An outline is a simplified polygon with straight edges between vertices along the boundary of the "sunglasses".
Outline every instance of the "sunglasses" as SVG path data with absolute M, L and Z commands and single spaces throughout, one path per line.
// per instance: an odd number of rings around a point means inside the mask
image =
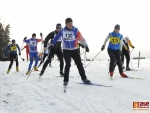
M 61 27 L 56 27 L 58 30 L 58 28 L 61 29 Z
M 119 28 L 114 28 L 119 30 L 121 29 Z

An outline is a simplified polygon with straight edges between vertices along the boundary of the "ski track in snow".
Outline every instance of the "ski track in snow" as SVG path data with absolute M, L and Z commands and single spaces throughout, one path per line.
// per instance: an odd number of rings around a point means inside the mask
M 27 75 L 25 74 L 27 70 L 29 62 L 20 61 L 19 65 L 20 69 L 20 72 L 15 72 L 15 66 L 14 64 L 9 74 L 6 74 L 7 69 L 10 62 L 0 62 L 0 66 L 1 70 L 0 75 L 0 113 L 133 113 L 132 105 L 134 101 L 150 101 L 150 91 L 147 89 L 150 89 L 150 60 L 141 60 L 140 69 L 145 69 L 142 71 L 133 71 L 129 72 L 129 71 L 125 72 L 128 76 L 135 77 L 144 78 L 144 80 L 123 78 L 114 77 L 111 81 L 108 74 L 108 69 L 107 61 L 99 62 L 101 61 L 92 62 L 89 66 L 85 68 L 86 75 L 93 83 L 106 84 L 112 84 L 112 87 L 105 87 L 89 85 L 76 84 L 73 82 L 82 82 L 77 69 L 76 65 L 72 65 L 70 69 L 70 76 L 69 83 L 67 87 L 66 93 L 63 92 L 64 89 L 63 84 L 63 77 L 59 77 L 59 68 L 55 68 L 47 67 L 47 68 L 43 76 L 39 80 L 39 75 L 41 67 L 40 66 L 39 71 L 33 71 L 26 81 Z M 137 61 L 132 61 L 132 65 L 137 69 Z M 52 66 L 56 67 L 60 66 L 58 62 L 54 63 L 56 64 L 52 63 Z M 116 66 L 115 76 L 120 76 Z M 85 65 L 88 63 L 87 61 Z M 74 62 L 71 63 L 74 64 Z

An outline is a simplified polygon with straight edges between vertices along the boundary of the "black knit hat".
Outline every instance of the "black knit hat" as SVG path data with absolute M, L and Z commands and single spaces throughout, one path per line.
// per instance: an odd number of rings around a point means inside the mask
M 12 39 L 12 42 L 15 42 L 15 39 Z
M 74 21 L 70 18 L 66 18 L 65 22 L 66 24 L 70 22 L 72 22 Z
M 115 25 L 114 29 L 115 28 L 116 29 L 120 29 L 120 25 L 119 24 Z
M 34 33 L 33 32 L 32 37 L 37 35 Z
M 62 27 L 60 23 L 58 23 L 57 25 L 56 23 L 56 28 L 61 28 Z

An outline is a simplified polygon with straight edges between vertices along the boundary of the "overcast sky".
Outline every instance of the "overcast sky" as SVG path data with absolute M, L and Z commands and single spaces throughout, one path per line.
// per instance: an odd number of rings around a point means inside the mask
M 73 20 L 73 24 L 80 30 L 84 37 L 86 39 L 90 49 L 90 52 L 87 54 L 88 58 L 92 58 L 99 52 L 104 41 L 109 32 L 112 32 L 115 25 L 120 23 L 121 28 L 120 32 L 124 37 L 128 35 L 135 48 L 132 53 L 131 57 L 135 57 L 138 56 L 138 52 L 141 51 L 141 56 L 148 58 L 150 58 L 150 34 L 150 0 L 0 0 L 0 21 L 4 23 L 5 25 L 10 24 L 11 28 L 10 31 L 10 35 L 11 39 L 16 39 L 17 42 L 21 47 L 23 38 L 26 36 L 29 38 L 31 38 L 32 33 L 36 33 L 38 38 L 41 31 L 45 38 L 48 33 L 54 30 L 57 23 L 61 23 L 64 28 L 65 24 L 65 19 L 70 16 Z M 100 53 L 97 59 L 108 59 L 107 49 Z

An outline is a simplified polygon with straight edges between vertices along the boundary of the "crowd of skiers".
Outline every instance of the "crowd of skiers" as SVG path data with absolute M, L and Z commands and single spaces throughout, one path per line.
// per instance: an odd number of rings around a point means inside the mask
M 85 83 L 91 83 L 91 81 L 87 79 L 87 77 L 84 70 L 82 62 L 81 63 L 80 51 L 79 47 L 81 46 L 81 47 L 85 48 L 86 52 L 89 52 L 89 48 L 87 43 L 78 28 L 73 26 L 73 21 L 71 18 L 67 18 L 65 21 L 66 26 L 63 29 L 60 23 L 56 24 L 56 29 L 51 32 L 47 35 L 45 39 L 43 39 L 43 36 L 41 32 L 40 34 L 41 38 L 40 39 L 36 38 L 36 34 L 34 33 L 32 34 L 32 38 L 28 39 L 27 38 L 26 36 L 23 41 L 25 44 L 26 42 L 26 46 L 20 49 L 19 45 L 18 45 L 14 39 L 13 39 L 11 44 L 7 46 L 5 53 L 6 56 L 10 55 L 10 64 L 7 71 L 7 75 L 10 71 L 14 60 L 15 62 L 16 60 L 16 71 L 19 71 L 19 67 L 17 50 L 18 48 L 19 54 L 20 56 L 21 54 L 21 49 L 22 51 L 25 47 L 26 49 L 26 55 L 27 61 L 30 60 L 30 62 L 26 74 L 30 74 L 32 70 L 38 71 L 38 67 L 40 67 L 42 63 L 44 63 L 41 71 L 39 75 L 42 76 L 47 68 L 48 64 L 51 66 L 51 61 L 55 54 L 56 54 L 60 62 L 60 68 L 59 72 L 61 76 L 64 76 L 64 85 L 67 85 L 69 81 L 69 75 L 71 63 L 71 58 L 74 60 L 77 67 L 82 80 Z M 127 71 L 131 70 L 129 66 L 130 58 L 130 51 L 129 47 L 134 48 L 128 36 L 127 36 L 123 38 L 123 35 L 119 33 L 120 29 L 120 24 L 119 26 L 118 24 L 114 26 L 114 28 L 113 32 L 110 32 L 106 38 L 101 48 L 102 52 L 105 48 L 107 41 L 109 41 L 108 47 L 107 48 L 108 54 L 110 58 L 109 71 L 110 76 L 112 77 L 114 73 L 115 66 L 117 65 L 119 69 L 119 72 L 122 77 L 126 78 L 128 77 L 123 71 L 125 68 Z M 37 48 L 38 42 L 43 42 L 44 44 L 43 54 L 41 60 L 41 61 L 38 66 L 38 53 Z M 124 55 L 126 58 L 126 69 L 124 66 Z M 33 61 L 35 61 L 33 68 L 32 67 Z M 64 60 L 65 62 L 65 69 L 64 66 Z M 8 51 L 10 51 L 9 53 L 8 55 Z

